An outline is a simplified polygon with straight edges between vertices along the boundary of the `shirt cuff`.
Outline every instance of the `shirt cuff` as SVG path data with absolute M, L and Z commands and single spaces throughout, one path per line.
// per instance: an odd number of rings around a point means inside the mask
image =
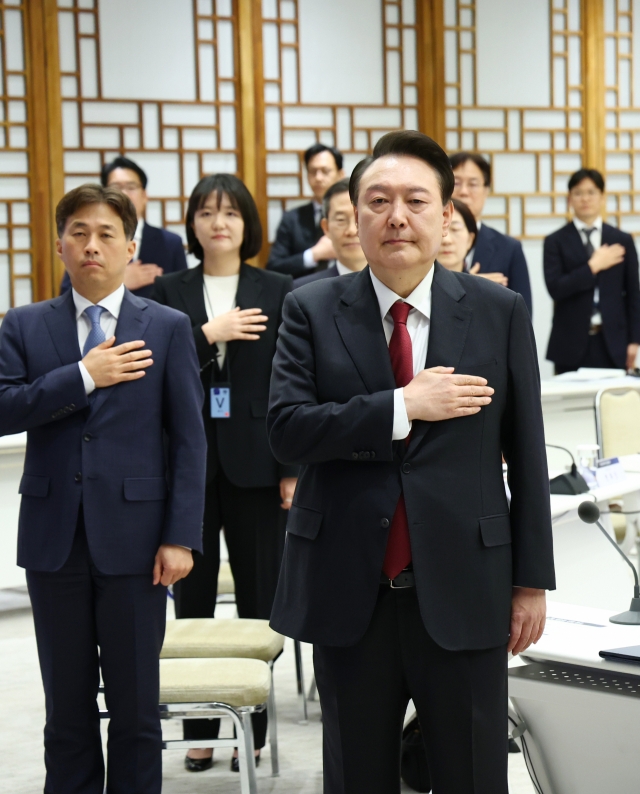
M 303 262 L 305 268 L 314 268 L 316 265 L 313 255 L 312 249 L 310 248 L 305 250 L 303 254 Z
M 399 388 L 394 391 L 394 413 L 392 437 L 392 441 L 401 440 L 407 438 L 411 430 L 412 423 L 408 419 L 404 397 L 402 388 Z
M 91 394 L 96 388 L 96 385 L 82 361 L 78 362 L 81 375 L 84 385 L 87 396 Z

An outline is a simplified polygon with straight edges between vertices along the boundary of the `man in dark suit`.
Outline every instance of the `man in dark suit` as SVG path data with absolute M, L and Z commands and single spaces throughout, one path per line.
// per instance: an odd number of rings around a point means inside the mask
M 284 559 L 271 622 L 275 630 L 313 645 L 324 672 L 319 696 L 336 708 L 344 793 L 391 794 L 400 790 L 400 738 L 408 699 L 414 700 L 424 736 L 435 791 L 450 794 L 507 794 L 506 687 L 507 652 L 519 653 L 541 636 L 545 617 L 545 589 L 555 587 L 548 485 L 535 341 L 523 297 L 487 281 L 434 266 L 436 254 L 450 223 L 453 175 L 445 152 L 422 133 L 403 131 L 383 135 L 370 158 L 357 166 L 349 183 L 362 245 L 370 267 L 360 273 L 303 287 L 287 296 L 273 372 L 267 427 L 276 457 L 302 466 L 289 520 Z M 509 464 L 510 510 L 502 476 L 502 454 Z
M 63 792 L 103 793 L 105 772 L 96 699 L 101 672 L 109 714 L 108 791 L 159 794 L 162 783 L 159 703 L 159 656 L 165 628 L 166 587 L 187 575 L 193 565 L 191 549 L 200 550 L 206 449 L 201 413 L 203 394 L 190 324 L 185 315 L 132 295 L 123 285 L 124 272 L 133 251 L 136 217 L 133 205 L 120 190 L 87 184 L 68 193 L 57 206 L 58 252 L 71 277 L 72 289 L 58 298 L 8 311 L 0 330 L 0 435 L 28 431 L 25 469 L 20 485 L 22 499 L 19 523 L 18 564 L 26 569 L 46 702 L 45 753 L 47 794 Z
M 124 157 L 118 157 L 104 165 L 101 172 L 101 184 L 105 187 L 114 187 L 119 189 L 129 197 L 135 207 L 138 220 L 134 236 L 136 246 L 134 255 L 125 272 L 124 285 L 138 297 L 150 298 L 155 278 L 161 275 L 186 269 L 187 265 L 182 239 L 175 233 L 152 226 L 144 221 L 148 199 L 146 188 L 148 182 L 146 173 L 136 162 Z M 71 288 L 68 272 L 64 274 L 61 286 L 61 294 Z
M 467 266 L 470 273 L 499 283 L 522 295 L 530 314 L 532 313 L 532 299 L 530 282 L 526 260 L 520 242 L 486 225 L 481 219 L 483 209 L 491 187 L 491 166 L 480 154 L 468 152 L 459 152 L 450 158 L 455 180 L 453 197 L 459 199 L 469 206 L 477 222 L 478 232 L 474 247 L 467 257 Z
M 328 189 L 323 198 L 322 208 L 323 216 L 321 222 L 322 231 L 330 240 L 336 255 L 336 261 L 331 267 L 294 280 L 294 288 L 319 280 L 338 276 L 360 271 L 366 267 L 366 260 L 360 244 L 354 209 L 349 197 L 349 180 L 345 178 L 335 183 Z
M 544 244 L 544 271 L 547 288 L 554 301 L 554 316 L 546 358 L 555 363 L 556 374 L 584 367 L 634 369 L 640 341 L 640 296 L 637 253 L 632 236 L 602 221 L 605 184 L 602 176 L 596 169 L 581 169 L 569 179 L 569 205 L 574 213 L 574 220 L 546 238 Z
M 308 182 L 314 196 L 313 201 L 286 212 L 282 216 L 270 253 L 267 269 L 299 277 L 319 269 L 326 269 L 329 260 L 335 259 L 335 252 L 328 237 L 321 229 L 322 199 L 328 188 L 344 175 L 343 168 L 343 156 L 337 149 L 318 143 L 306 150 L 304 158 Z

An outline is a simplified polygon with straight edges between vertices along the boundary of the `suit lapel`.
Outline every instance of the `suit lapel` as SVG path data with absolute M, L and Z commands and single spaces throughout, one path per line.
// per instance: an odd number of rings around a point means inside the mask
M 585 246 L 581 235 L 572 221 L 565 226 L 565 232 L 567 245 L 571 253 L 571 258 L 576 261 L 581 265 L 584 264 L 586 253 Z M 604 237 L 604 226 L 603 224 L 602 242 L 605 242 Z
M 319 225 L 316 225 L 315 218 L 315 212 L 313 202 L 303 205 L 300 209 L 300 215 L 299 215 L 301 223 L 315 243 L 322 237 L 323 233 Z
M 427 369 L 438 366 L 453 367 L 457 370 L 466 341 L 472 317 L 472 310 L 461 302 L 466 293 L 458 278 L 436 262 L 432 290 L 432 299 L 428 349 L 425 366 Z M 414 447 L 421 442 L 433 423 L 419 421 L 414 423 L 409 447 Z
M 206 323 L 208 320 L 205 303 L 203 287 L 203 267 L 202 264 L 185 272 L 180 282 L 179 291 L 187 313 L 194 325 L 200 325 Z
M 44 314 L 44 319 L 56 350 L 59 356 L 63 366 L 80 361 L 82 357 L 79 345 L 75 306 L 71 288 L 61 296 L 50 303 L 50 311 Z
M 254 308 L 262 308 L 259 303 L 262 290 L 262 286 L 259 275 L 254 267 L 243 263 L 240 269 L 240 274 L 236 296 L 236 306 L 243 310 Z M 241 340 L 236 340 L 228 342 L 227 347 L 229 359 L 229 365 L 231 365 L 241 344 Z
M 125 291 L 115 331 L 115 346 L 128 342 L 144 339 L 144 334 L 151 318 L 147 310 L 147 303 L 133 295 L 129 290 Z M 97 390 L 95 398 L 91 403 L 90 419 L 100 410 L 120 383 L 115 385 Z
M 367 267 L 359 273 L 341 299 L 341 304 L 335 315 L 335 321 L 342 339 L 366 387 L 370 393 L 384 390 L 395 389 L 395 381 L 381 319 L 378 300 Z

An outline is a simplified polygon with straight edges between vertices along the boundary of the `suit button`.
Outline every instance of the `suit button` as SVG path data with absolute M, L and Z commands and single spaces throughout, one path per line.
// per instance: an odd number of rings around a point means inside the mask
M 365 452 L 363 452 L 361 451 L 358 455 L 359 459 L 362 460 L 365 458 Z
M 377 456 L 376 455 L 375 451 L 371 451 L 370 455 L 372 460 L 373 459 Z
M 73 403 L 69 405 L 69 409 L 71 410 L 75 410 L 76 406 Z
M 380 524 L 382 528 L 388 528 L 390 524 L 389 519 L 387 518 L 383 518 L 382 520 L 381 518 Z
M 352 455 L 352 459 L 357 460 L 358 458 L 358 454 L 357 452 L 353 452 Z
M 410 473 L 411 469 L 411 465 L 408 463 L 404 463 L 402 466 L 402 472 L 406 474 Z
M 371 455 L 369 451 L 365 451 L 363 454 L 364 459 L 370 459 Z
M 88 442 L 92 439 L 92 435 L 88 433 L 83 435 L 83 440 L 86 442 Z
M 76 473 L 74 478 L 75 482 L 79 483 L 82 482 L 82 475 L 79 471 L 78 473 Z

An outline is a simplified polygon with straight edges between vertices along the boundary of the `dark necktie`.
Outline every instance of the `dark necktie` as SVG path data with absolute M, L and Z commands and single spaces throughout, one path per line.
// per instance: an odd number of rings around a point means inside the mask
M 596 231 L 596 227 L 592 227 L 588 228 L 583 228 L 583 232 L 586 237 L 585 249 L 588 261 L 594 253 L 594 247 L 591 241 L 591 234 Z M 599 305 L 599 295 L 598 280 L 596 275 L 596 285 L 594 292 L 591 317 L 594 318 L 600 312 Z M 592 322 L 593 325 L 593 318 Z
M 589 260 L 594 253 L 594 247 L 591 241 L 591 234 L 596 231 L 596 227 L 592 227 L 588 228 L 585 228 L 582 230 L 586 237 L 585 249 L 587 254 L 587 257 Z
M 397 388 L 403 388 L 414 378 L 412 343 L 406 326 L 408 315 L 412 307 L 407 303 L 398 300 L 389 310 L 394 322 L 394 326 L 389 345 L 389 352 Z M 407 515 L 404 497 L 401 492 L 391 524 L 383 566 L 383 572 L 389 579 L 393 579 L 408 566 L 412 559 Z

